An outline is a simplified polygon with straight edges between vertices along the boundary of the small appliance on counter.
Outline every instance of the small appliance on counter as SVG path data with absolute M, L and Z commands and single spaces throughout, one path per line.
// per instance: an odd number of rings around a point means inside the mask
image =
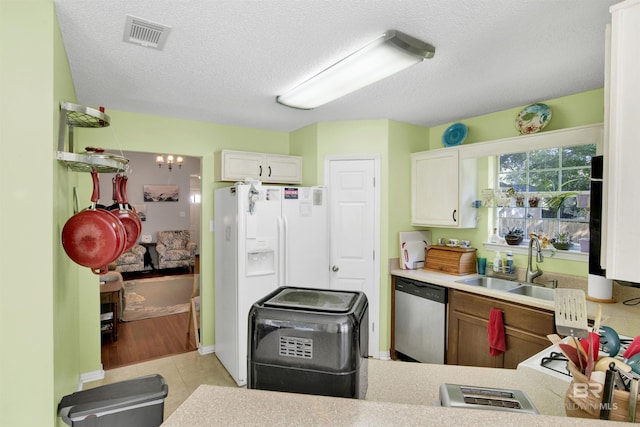
M 249 313 L 249 331 L 247 388 L 353 398 L 364 398 L 367 390 L 368 324 L 368 302 L 364 292 L 357 292 L 290 287 L 281 287 L 255 303 Z
M 439 391 L 441 406 L 459 408 L 492 410 L 534 414 L 538 414 L 537 410 L 533 404 L 524 392 L 520 390 L 501 389 L 451 384 L 441 384 Z

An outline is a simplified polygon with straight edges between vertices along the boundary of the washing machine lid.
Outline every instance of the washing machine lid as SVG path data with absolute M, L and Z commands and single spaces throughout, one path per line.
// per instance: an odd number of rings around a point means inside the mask
M 265 307 L 275 307 L 293 309 L 332 312 L 338 313 L 343 312 L 349 312 L 352 308 L 358 296 L 358 293 L 339 291 L 331 291 L 311 289 L 295 288 L 285 288 L 264 303 Z

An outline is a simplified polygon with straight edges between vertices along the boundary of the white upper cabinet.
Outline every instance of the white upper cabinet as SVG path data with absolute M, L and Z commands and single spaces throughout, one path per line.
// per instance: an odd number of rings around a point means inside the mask
M 281 155 L 276 155 L 266 154 L 265 159 L 266 169 L 263 174 L 264 178 L 262 180 L 266 182 L 297 183 L 298 184 L 302 182 L 302 157 Z
M 446 148 L 416 153 L 411 154 L 412 180 L 412 225 L 454 228 L 474 228 L 477 223 L 477 213 L 472 204 L 476 198 L 477 176 L 477 159 L 471 159 L 461 160 L 459 148 Z
M 279 183 L 298 184 L 302 182 L 302 158 L 298 156 L 294 156 L 249 152 L 223 150 L 216 155 L 216 179 L 220 181 L 241 181 L 247 178 L 255 179 L 267 183 Z
M 605 112 L 606 135 L 605 152 L 605 199 L 602 204 L 606 206 L 603 221 L 605 225 L 603 240 L 607 241 L 604 249 L 606 274 L 608 278 L 636 282 L 640 282 L 640 264 L 638 260 L 638 244 L 640 240 L 640 227 L 638 221 L 638 213 L 640 209 L 640 199 L 637 194 L 640 183 L 640 139 L 638 135 L 638 120 L 640 116 L 640 56 L 637 51 L 640 44 L 640 0 L 629 0 L 610 7 L 612 16 L 607 90 L 608 96 L 605 103 L 609 110 Z

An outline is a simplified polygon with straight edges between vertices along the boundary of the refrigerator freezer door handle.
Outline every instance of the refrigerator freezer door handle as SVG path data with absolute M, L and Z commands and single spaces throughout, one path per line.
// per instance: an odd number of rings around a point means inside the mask
M 285 263 L 284 256 L 284 229 L 283 218 L 278 215 L 277 220 L 278 242 L 277 241 L 278 249 L 278 259 L 277 263 L 278 265 L 277 286 L 284 286 L 284 270 L 285 272 L 284 263 Z
M 283 249 L 282 253 L 283 261 L 283 285 L 288 286 L 289 284 L 288 270 L 289 270 L 288 264 L 289 260 L 289 251 L 288 238 L 289 240 L 288 231 L 288 221 L 286 216 L 282 216 L 283 228 Z

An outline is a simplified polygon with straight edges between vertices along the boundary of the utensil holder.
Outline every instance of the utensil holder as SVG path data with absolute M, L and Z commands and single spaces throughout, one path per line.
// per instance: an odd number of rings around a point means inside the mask
M 588 418 L 599 419 L 602 400 L 602 385 L 594 381 L 587 381 L 586 376 L 572 363 L 568 361 L 568 366 L 573 378 L 571 383 L 565 395 L 565 413 L 571 417 Z M 614 421 L 629 422 L 629 415 L 630 393 L 626 391 L 616 389 L 613 392 L 613 398 L 611 403 L 609 420 Z M 636 398 L 636 412 L 640 415 L 638 408 L 638 402 Z M 640 416 L 637 416 L 635 422 L 640 422 Z

